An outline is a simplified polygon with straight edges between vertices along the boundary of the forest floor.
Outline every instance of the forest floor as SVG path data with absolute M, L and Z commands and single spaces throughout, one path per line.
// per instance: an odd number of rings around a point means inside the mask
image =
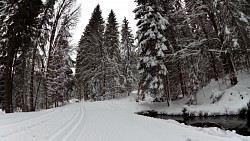
M 133 113 L 122 105 L 117 104 L 111 101 L 99 102 L 89 102 L 75 103 L 74 101 L 70 103 L 58 108 L 36 112 L 26 113 L 0 114 L 0 141 L 79 141 L 164 141 L 168 140 L 173 141 L 250 141 L 250 137 L 244 137 L 230 131 L 226 131 L 216 128 L 202 128 L 187 126 L 172 120 L 164 120 L 141 116 Z

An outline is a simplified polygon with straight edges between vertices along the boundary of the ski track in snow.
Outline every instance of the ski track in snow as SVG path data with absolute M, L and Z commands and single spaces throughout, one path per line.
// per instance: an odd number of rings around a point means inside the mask
M 7 121 L 11 118 L 13 119 L 15 118 L 19 118 L 17 117 L 8 117 L 4 119 L 2 118 L 0 118 L 0 127 L 4 127 L 13 125 L 27 122 L 28 123 L 33 121 L 34 120 L 40 119 L 41 117 L 45 117 L 49 115 L 54 115 L 55 113 L 56 111 L 56 113 L 62 111 L 60 110 L 61 111 L 57 110 L 53 110 L 55 111 L 46 112 L 48 113 L 36 115 L 32 117 L 22 119 L 9 123 L 5 121 Z
M 81 106 L 79 106 L 77 111 L 71 120 L 69 121 L 64 125 L 62 125 L 62 128 L 53 135 L 54 136 L 47 141 L 59 141 L 76 140 L 72 138 L 74 138 L 77 136 L 73 136 L 81 130 L 82 127 L 83 129 L 84 121 L 84 114 L 85 116 L 84 107 L 82 103 Z
M 29 118 L 22 120 L 17 121 L 7 124 L 0 125 L 0 131 L 4 131 L 0 133 L 0 139 L 1 141 L 1 137 L 7 137 L 11 135 L 16 134 L 23 132 L 24 132 L 29 129 L 30 130 L 39 126 L 40 125 L 44 124 L 44 123 L 56 118 L 58 116 L 54 115 L 58 113 L 62 110 L 56 110 L 58 111 L 53 111 L 53 112 L 42 115 L 37 116 Z M 1 134 L 1 133 L 5 133 L 6 134 Z M 8 130 L 3 130 L 6 129 Z M 13 129 L 15 130 L 12 130 Z
M 227 131 L 223 131 L 217 128 L 208 128 L 210 129 L 196 128 L 186 126 L 170 120 L 169 121 L 150 118 L 137 115 L 121 110 L 115 102 L 100 102 L 86 103 L 77 103 L 65 105 L 65 106 L 53 109 L 30 113 L 15 113 L 0 117 L 0 141 L 164 141 L 168 140 L 181 141 L 236 141 L 250 141 L 250 138 L 237 135 L 234 133 Z
M 19 141 L 21 139 L 18 137 L 23 137 L 28 138 L 24 140 L 26 141 L 31 140 L 31 141 L 36 140 L 46 141 L 49 140 L 53 140 L 55 139 L 59 141 L 59 137 L 63 139 L 61 136 L 65 134 L 62 130 L 63 129 L 67 127 L 67 124 L 71 122 L 73 118 L 77 118 L 76 121 L 78 121 L 83 115 L 83 107 L 78 104 L 70 104 L 63 107 L 57 108 L 48 113 L 39 114 L 39 115 L 29 117 L 27 114 L 28 118 L 24 116 L 20 113 L 14 114 L 12 115 L 18 117 L 20 114 L 20 117 L 18 118 L 11 117 L 2 120 L 7 120 L 7 119 L 11 120 L 6 122 L 9 124 L 6 124 L 0 120 L 0 141 L 4 141 L 15 140 Z M 66 133 L 72 130 L 70 126 Z M 44 131 L 43 136 L 39 134 Z M 72 126 L 76 124 L 72 122 Z M 20 120 L 19 118 L 24 118 L 22 121 L 22 119 Z M 60 135 L 59 132 L 63 132 Z M 36 137 L 39 137 L 39 139 L 36 139 Z M 77 111 L 74 110 L 77 108 Z M 78 115 L 82 114 L 82 116 Z M 74 117 L 71 116 L 73 115 Z M 28 132 L 29 134 L 26 133 Z

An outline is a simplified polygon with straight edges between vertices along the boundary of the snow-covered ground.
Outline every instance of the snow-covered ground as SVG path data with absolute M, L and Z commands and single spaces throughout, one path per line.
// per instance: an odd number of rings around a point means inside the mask
M 144 110 L 155 110 L 159 113 L 163 113 L 171 115 L 182 115 L 182 111 L 184 107 L 187 109 L 187 112 L 196 116 L 203 115 L 213 116 L 214 115 L 235 115 L 239 114 L 240 110 L 244 108 L 247 108 L 247 104 L 250 100 L 250 75 L 246 73 L 238 74 L 238 84 L 230 88 L 229 81 L 227 80 L 220 80 L 219 82 L 212 80 L 210 84 L 206 87 L 201 90 L 197 96 L 197 105 L 192 105 L 190 106 L 186 104 L 188 102 L 188 98 L 184 97 L 183 99 L 172 101 L 170 107 L 167 106 L 167 103 L 153 103 L 149 101 L 142 102 L 139 104 L 134 102 L 133 96 L 129 99 L 124 99 L 123 102 L 115 100 L 112 102 L 117 104 L 121 102 L 122 104 L 118 106 L 122 108 L 127 107 L 124 109 L 134 112 L 138 112 Z M 218 101 L 213 101 L 215 100 L 218 96 Z M 126 103 L 130 100 L 130 104 Z M 149 99 L 151 98 L 146 98 Z
M 244 137 L 229 131 L 224 131 L 217 128 L 209 128 L 205 129 L 192 127 L 180 124 L 172 120 L 165 120 L 157 119 L 136 115 L 130 112 L 129 107 L 126 111 L 126 107 L 116 105 L 113 101 L 107 101 L 106 102 L 80 103 L 73 103 L 57 108 L 38 112 L 28 113 L 0 114 L 0 141 L 164 141 L 168 140 L 173 141 L 250 141 L 250 137 Z

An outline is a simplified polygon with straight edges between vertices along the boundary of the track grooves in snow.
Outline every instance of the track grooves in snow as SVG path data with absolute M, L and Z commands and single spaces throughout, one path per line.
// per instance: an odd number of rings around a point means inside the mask
M 27 119 L 20 122 L 16 122 L 13 124 L 11 124 L 0 126 L 0 130 L 2 128 L 4 129 L 10 127 L 10 128 L 14 128 L 15 130 L 7 131 L 5 131 L 6 133 L 0 136 L 1 137 L 8 137 L 8 136 L 23 132 L 27 131 L 28 130 L 32 130 L 30 129 L 37 128 L 39 126 L 44 125 L 45 123 L 50 121 L 51 120 L 58 118 L 55 114 L 59 113 L 63 110 L 61 109 L 62 110 L 57 110 L 50 113 L 51 114 L 46 114 L 39 116 L 38 116 L 35 118 L 29 118 L 30 120 Z M 19 127 L 17 126 L 19 128 L 15 128 L 15 126 L 19 124 L 23 125 Z
M 85 107 L 81 106 L 81 113 L 80 118 L 73 128 L 72 128 L 64 138 L 64 139 L 60 141 L 76 140 L 72 138 L 77 137 L 73 134 L 76 133 L 79 135 L 80 132 L 78 131 L 81 131 L 83 129 L 84 123 L 84 116 L 86 116 L 85 113 L 84 108 Z M 79 127 L 80 129 L 80 130 L 78 129 Z
M 73 119 L 69 119 L 71 120 L 67 123 L 61 126 L 63 127 L 58 131 L 51 137 L 50 138 L 48 141 L 60 141 L 58 140 L 62 141 L 67 140 L 67 139 L 77 127 L 78 125 L 79 127 L 79 122 L 80 122 L 82 118 L 84 113 L 82 103 L 80 107 L 79 105 L 77 112 L 76 111 L 73 117 Z M 73 130 L 72 132 L 70 131 Z
M 34 120 L 35 122 L 38 118 L 39 119 L 42 117 L 46 117 L 50 115 L 54 115 L 54 114 L 62 111 L 62 108 L 61 110 L 57 110 L 53 111 L 40 115 L 39 115 L 29 118 L 17 121 L 10 123 L 5 124 L 1 124 L 0 127 L 4 127 L 13 125 L 18 124 L 25 123 L 26 122 L 30 123 Z M 1 123 L 2 121 L 3 120 L 9 120 L 7 119 L 3 119 L 1 120 L 0 121 Z

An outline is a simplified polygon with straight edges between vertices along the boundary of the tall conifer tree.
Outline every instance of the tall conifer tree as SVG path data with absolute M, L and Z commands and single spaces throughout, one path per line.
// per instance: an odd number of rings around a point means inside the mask
M 137 78 L 136 71 L 136 59 L 137 55 L 135 50 L 134 39 L 131 28 L 129 27 L 129 23 L 127 19 L 125 17 L 122 24 L 121 35 L 121 53 L 123 61 L 123 71 L 125 79 L 124 82 L 125 89 L 128 95 L 132 90 L 132 89 L 136 87 L 136 82 Z
M 116 93 L 117 94 L 120 93 L 122 85 L 122 81 L 121 63 L 121 59 L 119 45 L 119 37 L 118 24 L 116 18 L 116 16 L 113 10 L 109 13 L 105 31 L 104 34 L 104 45 L 106 56 L 106 74 L 105 79 L 107 80 L 105 86 L 106 84 L 106 88 L 108 91 L 108 96 L 105 97 L 109 98 L 114 98 Z
M 104 22 L 102 17 L 102 13 L 100 7 L 100 5 L 97 5 L 93 12 L 89 22 L 85 29 L 85 30 L 80 40 L 78 47 L 78 52 L 76 62 L 76 75 L 78 90 L 79 98 L 82 98 L 81 94 L 83 93 L 84 95 L 85 100 L 89 99 L 96 100 L 102 95 L 105 93 L 105 61 L 103 44 Z
M 167 19 L 165 19 L 162 15 L 163 10 L 158 0 L 137 0 L 138 6 L 134 11 L 136 15 L 136 19 L 139 20 L 137 24 L 138 29 L 137 33 L 138 45 L 140 51 L 139 54 L 139 69 L 140 73 L 139 92 L 139 99 L 144 99 L 146 94 L 150 94 L 152 97 L 157 98 L 165 97 L 167 101 L 169 100 L 168 95 L 169 97 L 168 88 L 167 76 L 168 72 L 164 60 L 167 56 L 166 55 L 167 51 L 171 49 L 170 45 L 164 35 L 164 32 L 169 24 Z

